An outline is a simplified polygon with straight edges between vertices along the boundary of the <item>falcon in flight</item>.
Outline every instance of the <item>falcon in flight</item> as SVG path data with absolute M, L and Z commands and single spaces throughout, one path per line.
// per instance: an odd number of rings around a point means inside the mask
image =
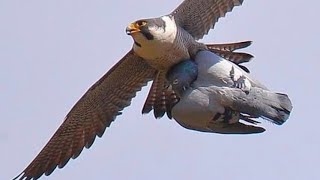
M 148 83 L 146 82 L 154 80 L 142 111 L 144 114 L 154 110 L 155 117 L 161 117 L 166 113 L 170 117 L 170 112 L 178 98 L 173 90 L 167 90 L 167 81 L 165 77 L 168 70 L 174 65 L 185 59 L 194 58 L 199 51 L 204 50 L 209 50 L 237 64 L 241 62 L 249 61 L 252 56 L 245 53 L 237 53 L 232 51 L 236 49 L 248 46 L 251 42 L 245 42 L 229 44 L 206 45 L 197 41 L 207 34 L 209 30 L 213 27 L 220 17 L 224 17 L 226 13 L 231 11 L 234 7 L 242 4 L 243 0 L 185 0 L 174 10 L 169 14 L 157 18 L 137 20 L 129 25 L 126 29 L 127 34 L 132 36 L 134 42 L 131 50 L 99 80 L 94 84 L 87 91 L 73 107 L 66 116 L 64 121 L 45 146 L 35 158 L 15 179 L 37 179 L 43 175 L 50 175 L 57 167 L 61 168 L 65 166 L 70 159 L 78 157 L 84 147 L 89 148 L 93 143 L 96 137 L 101 137 L 105 130 L 122 110 L 129 105 L 131 100 L 140 89 Z

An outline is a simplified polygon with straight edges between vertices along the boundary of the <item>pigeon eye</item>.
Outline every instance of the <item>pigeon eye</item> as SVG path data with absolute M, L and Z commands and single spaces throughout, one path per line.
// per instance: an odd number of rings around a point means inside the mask
M 179 80 L 177 79 L 176 78 L 173 82 L 173 84 L 178 84 Z
M 136 24 L 139 26 L 145 26 L 147 23 L 148 22 L 142 21 L 138 21 Z

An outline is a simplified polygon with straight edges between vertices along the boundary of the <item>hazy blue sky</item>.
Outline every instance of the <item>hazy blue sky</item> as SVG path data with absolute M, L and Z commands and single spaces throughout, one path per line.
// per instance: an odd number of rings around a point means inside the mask
M 320 53 L 319 42 L 320 38 L 319 10 L 320 2 L 315 0 L 304 1 L 292 0 L 259 0 L 253 1 L 245 0 L 241 7 L 237 7 L 217 24 L 215 28 L 201 42 L 228 42 L 246 40 L 251 40 L 255 43 L 246 50 L 256 56 L 248 65 L 253 75 L 272 90 L 288 93 L 294 106 L 290 119 L 281 127 L 263 121 L 263 125 L 268 131 L 258 135 L 223 135 L 203 133 L 188 130 L 181 127 L 174 121 L 164 118 L 155 120 L 152 115 L 141 115 L 141 110 L 148 88 L 144 88 L 133 101 L 131 106 L 124 111 L 123 115 L 118 117 L 101 139 L 97 139 L 94 145 L 88 150 L 84 150 L 79 158 L 70 161 L 65 168 L 56 171 L 46 179 L 68 180 L 73 179 L 191 179 L 282 180 L 319 179 L 320 153 L 319 84 Z M 86 90 L 120 59 L 132 47 L 132 38 L 125 34 L 125 28 L 129 22 L 142 18 L 159 16 L 170 12 L 183 0 L 139 0 L 131 1 L 119 0 L 115 1 L 107 0 L 57 0 L 53 1 L 35 0 L 0 0 L 0 112 L 1 116 L 0 135 L 1 151 L 0 179 L 10 179 L 22 171 L 38 153 L 60 125 L 70 109 Z

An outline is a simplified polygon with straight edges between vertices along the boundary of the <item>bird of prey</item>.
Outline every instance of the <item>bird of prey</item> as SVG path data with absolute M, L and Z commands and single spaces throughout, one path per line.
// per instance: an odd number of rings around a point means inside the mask
M 150 112 L 153 108 L 157 118 L 160 117 L 172 107 L 166 104 L 173 104 L 177 98 L 174 91 L 165 90 L 166 84 L 165 76 L 170 67 L 178 63 L 184 59 L 193 58 L 201 50 L 210 50 L 217 53 L 234 61 L 246 61 L 250 59 L 250 54 L 238 54 L 232 51 L 240 46 L 244 43 L 229 44 L 225 45 L 206 45 L 196 41 L 203 37 L 213 27 L 220 17 L 224 17 L 227 12 L 231 11 L 234 7 L 242 4 L 243 0 L 184 0 L 178 7 L 169 14 L 157 18 L 137 20 L 129 25 L 126 30 L 127 34 L 132 36 L 134 41 L 132 49 L 100 79 L 94 84 L 88 90 L 72 108 L 65 118 L 62 124 L 54 134 L 45 146 L 35 158 L 15 179 L 37 179 L 43 175 L 50 175 L 57 167 L 61 168 L 65 166 L 70 159 L 78 157 L 84 147 L 89 148 L 95 140 L 96 136 L 101 137 L 104 132 L 121 112 L 126 107 L 130 105 L 131 100 L 140 89 L 149 81 L 153 80 L 153 84 L 143 109 L 143 113 Z
M 272 92 L 260 83 L 249 76 L 250 75 L 231 62 L 227 61 L 211 52 L 207 51 L 201 51 L 196 55 L 195 60 L 186 60 L 179 63 L 171 68 L 167 75 L 170 86 L 176 92 L 181 100 L 172 107 L 172 117 L 182 126 L 189 129 L 205 132 L 209 132 L 225 134 L 243 134 L 260 133 L 265 131 L 263 127 L 254 126 L 259 122 L 253 119 L 261 117 L 266 119 L 278 125 L 283 124 L 288 118 L 292 109 L 292 105 L 290 100 L 286 94 Z M 240 119 L 248 123 L 246 124 L 239 122 Z

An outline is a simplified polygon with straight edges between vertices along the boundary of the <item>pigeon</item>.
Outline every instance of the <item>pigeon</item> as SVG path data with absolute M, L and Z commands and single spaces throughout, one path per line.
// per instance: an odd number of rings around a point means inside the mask
M 258 81 L 254 79 L 246 72 L 235 64 L 222 58 L 214 53 L 207 51 L 200 51 L 194 59 L 187 59 L 177 64 L 170 69 L 166 76 L 169 84 L 168 88 L 174 90 L 180 99 L 172 108 L 171 112 L 172 116 L 179 124 L 185 128 L 198 131 L 225 134 L 248 134 L 261 133 L 266 130 L 262 127 L 256 125 L 260 123 L 255 119 L 262 118 L 281 126 L 288 118 L 293 107 L 289 97 L 285 94 L 271 91 Z

